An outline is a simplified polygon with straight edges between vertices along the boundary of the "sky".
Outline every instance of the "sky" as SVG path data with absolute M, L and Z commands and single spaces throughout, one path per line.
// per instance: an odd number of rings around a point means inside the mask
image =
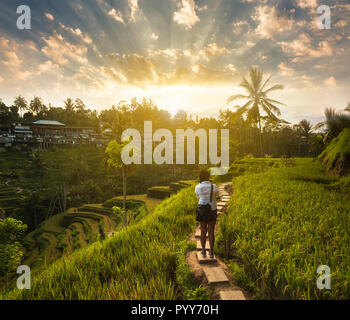
M 29 100 L 36 96 L 42 97 L 44 103 L 62 107 L 66 98 L 81 98 L 90 109 L 102 110 L 117 104 L 121 100 L 129 101 L 133 98 L 151 98 L 156 105 L 174 114 L 181 108 L 194 116 L 217 116 L 220 109 L 234 109 L 234 104 L 243 104 L 242 100 L 227 106 L 226 101 L 230 95 L 245 92 L 238 85 L 251 66 L 260 66 L 271 79 L 271 85 L 282 84 L 286 87 L 281 91 L 274 92 L 271 97 L 286 104 L 281 110 L 283 119 L 295 123 L 305 118 L 314 123 L 321 121 L 326 106 L 342 111 L 350 100 L 350 49 L 350 1 L 296 0 L 96 0 L 0 0 L 0 98 L 9 106 L 19 93 Z M 18 30 L 16 22 L 19 16 L 16 12 L 19 5 L 28 5 L 31 11 L 31 29 Z M 331 29 L 320 30 L 317 25 L 318 14 L 316 9 L 321 5 L 328 5 L 331 11 Z

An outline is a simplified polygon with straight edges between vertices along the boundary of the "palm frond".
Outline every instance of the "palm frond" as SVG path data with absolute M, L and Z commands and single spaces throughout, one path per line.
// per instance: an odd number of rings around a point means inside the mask
M 252 84 L 252 86 L 255 92 L 258 92 L 260 88 L 262 80 L 263 74 L 262 70 L 258 68 L 251 67 L 249 73 L 250 73 L 250 77 Z
M 281 114 L 281 113 L 280 109 L 276 106 L 265 100 L 263 100 L 263 103 L 268 106 L 270 110 L 277 114 L 279 117 Z
M 280 119 L 271 111 L 271 107 L 267 104 L 265 103 L 267 102 L 263 102 L 262 105 L 263 109 L 266 113 L 267 114 L 270 121 L 276 122 Z
M 282 106 L 286 106 L 287 105 L 283 103 L 273 99 L 267 98 L 265 98 L 263 99 L 271 103 L 278 104 Z
M 230 96 L 227 100 L 227 104 L 228 104 L 233 101 L 237 99 L 249 98 L 250 97 L 245 95 L 239 94 L 234 95 Z
M 278 84 L 276 85 L 275 85 L 264 91 L 263 90 L 263 94 L 265 94 L 265 95 L 269 92 L 276 90 L 280 90 L 284 89 L 284 86 L 279 84 Z
M 246 78 L 243 78 L 243 79 L 239 86 L 245 88 L 249 94 L 249 95 L 253 95 L 254 93 L 254 89 L 253 87 Z
M 263 91 L 265 87 L 271 78 L 272 76 L 271 74 L 265 81 L 263 85 L 261 86 L 260 91 Z

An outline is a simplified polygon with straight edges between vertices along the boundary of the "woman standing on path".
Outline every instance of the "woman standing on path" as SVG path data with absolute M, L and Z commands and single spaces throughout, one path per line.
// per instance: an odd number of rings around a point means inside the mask
M 218 196 L 218 190 L 215 184 L 212 184 L 210 180 L 210 173 L 203 169 L 200 173 L 199 179 L 200 183 L 195 187 L 195 192 L 199 200 L 197 208 L 197 212 L 196 219 L 200 222 L 201 236 L 202 254 L 203 258 L 206 257 L 206 235 L 208 230 L 208 234 L 210 249 L 209 254 L 210 258 L 214 258 L 214 254 L 213 251 L 215 239 L 214 232 L 217 216 L 216 200 Z

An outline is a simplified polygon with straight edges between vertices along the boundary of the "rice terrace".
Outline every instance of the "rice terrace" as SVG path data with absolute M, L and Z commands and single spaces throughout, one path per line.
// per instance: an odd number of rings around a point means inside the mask
M 199 314 L 215 312 L 207 302 L 227 300 L 350 300 L 350 152 L 349 37 L 350 6 L 344 0 L 328 7 L 320 1 L 285 1 L 114 0 L 42 2 L 34 1 L 19 7 L 6 0 L 0 14 L 0 300 L 134 300 L 201 301 Z M 166 307 L 145 307 L 140 303 L 129 310 L 130 315 L 166 316 Z M 177 306 L 175 311 L 184 315 L 193 314 L 194 306 Z

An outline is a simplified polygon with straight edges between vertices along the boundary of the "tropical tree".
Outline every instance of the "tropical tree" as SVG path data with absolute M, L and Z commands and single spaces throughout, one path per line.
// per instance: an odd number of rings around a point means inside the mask
M 309 149 L 309 143 L 313 128 L 312 124 L 308 120 L 304 119 L 300 121 L 296 128 L 299 136 L 305 139 L 305 143 L 308 151 Z
M 64 104 L 66 111 L 71 112 L 73 112 L 75 108 L 75 105 L 73 99 L 69 98 L 67 98 L 64 102 Z
M 325 129 L 324 139 L 324 143 L 331 141 L 333 138 L 337 137 L 340 132 L 345 128 L 350 126 L 350 117 L 347 115 L 343 113 L 339 112 L 332 108 L 326 108 L 325 111 L 325 121 L 318 123 L 315 127 L 316 130 L 323 128 Z
M 346 111 L 350 112 L 350 101 L 345 109 L 345 111 Z
M 41 98 L 37 97 L 33 97 L 35 98 L 30 102 L 30 109 L 33 113 L 33 114 L 37 115 L 39 112 L 43 111 L 43 104 Z
M 267 97 L 268 95 L 272 91 L 284 89 L 284 85 L 278 84 L 274 85 L 268 88 L 266 88 L 272 76 L 263 81 L 263 71 L 257 67 L 250 67 L 249 73 L 250 79 L 248 80 L 245 76 L 239 86 L 245 89 L 247 93 L 246 95 L 242 94 L 237 94 L 230 96 L 227 100 L 227 104 L 238 99 L 247 99 L 248 101 L 242 106 L 236 107 L 236 115 L 246 115 L 247 122 L 258 126 L 260 136 L 260 152 L 262 156 L 264 154 L 262 138 L 262 116 L 266 113 L 266 117 L 276 122 L 281 114 L 280 108 L 275 105 L 283 106 L 283 103 Z
M 117 108 L 114 105 L 111 110 L 107 113 L 108 117 L 103 125 L 102 130 L 110 129 L 114 140 L 110 141 L 105 151 L 108 157 L 107 162 L 108 167 L 112 167 L 117 169 L 121 169 L 122 173 L 123 185 L 123 200 L 124 222 L 125 227 L 126 225 L 126 198 L 127 176 L 127 169 L 121 158 L 121 153 L 123 148 L 126 143 L 121 141 L 122 132 L 128 128 L 132 124 L 131 114 L 131 110 L 130 106 L 126 104 L 122 101 Z
M 20 116 L 23 116 L 24 111 L 27 111 L 29 109 L 27 100 L 22 96 L 20 95 L 16 97 L 14 101 L 14 106 L 18 108 L 22 115 Z

